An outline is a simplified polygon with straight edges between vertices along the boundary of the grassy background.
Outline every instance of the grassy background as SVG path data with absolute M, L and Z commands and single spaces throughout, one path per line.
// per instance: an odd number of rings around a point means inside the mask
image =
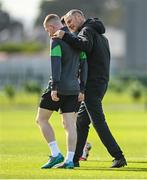
M 147 125 L 147 113 L 144 109 L 143 99 L 138 102 L 134 102 L 127 95 L 123 94 L 122 95 L 109 92 L 104 99 L 104 107 L 106 114 L 107 121 L 112 132 L 125 154 L 128 161 L 128 166 L 120 169 L 110 169 L 112 159 L 100 141 L 92 126 L 91 126 L 88 140 L 92 145 L 92 150 L 90 151 L 90 155 L 87 162 L 81 162 L 81 167 L 73 170 L 52 169 L 46 170 L 41 170 L 40 166 L 47 161 L 49 153 L 49 149 L 39 131 L 40 131 L 35 122 L 35 118 L 37 110 L 38 97 L 34 95 L 23 94 L 16 96 L 14 100 L 9 100 L 2 94 L 0 94 L 0 178 L 3 179 L 9 178 L 22 179 L 61 179 L 61 178 L 68 179 L 94 179 L 98 178 L 105 179 L 136 179 L 147 178 L 147 131 L 146 133 Z M 54 113 L 51 119 L 52 125 L 54 126 L 58 143 L 61 150 L 64 155 L 66 154 L 65 141 L 65 134 L 59 113 Z

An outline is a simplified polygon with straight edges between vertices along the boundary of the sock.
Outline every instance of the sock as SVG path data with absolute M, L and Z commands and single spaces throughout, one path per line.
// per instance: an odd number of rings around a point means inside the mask
M 55 157 L 60 153 L 60 151 L 56 142 L 57 141 L 53 141 L 49 143 L 48 143 L 51 153 L 52 156 Z
M 66 154 L 65 162 L 69 163 L 67 162 L 73 162 L 73 159 L 75 152 L 68 151 L 67 156 Z

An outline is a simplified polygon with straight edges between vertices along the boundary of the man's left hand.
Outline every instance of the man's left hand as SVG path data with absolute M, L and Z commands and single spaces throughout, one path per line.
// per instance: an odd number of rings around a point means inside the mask
M 52 38 L 55 39 L 53 38 L 57 38 L 62 39 L 65 33 L 65 31 L 61 30 L 59 30 L 54 33 Z

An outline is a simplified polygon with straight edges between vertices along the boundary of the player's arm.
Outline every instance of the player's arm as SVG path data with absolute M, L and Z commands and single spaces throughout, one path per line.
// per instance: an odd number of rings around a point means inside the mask
M 56 102 L 57 98 L 56 99 L 58 87 L 60 81 L 61 73 L 61 63 L 62 53 L 60 43 L 59 45 L 58 41 L 54 40 L 52 41 L 51 42 L 51 48 L 50 53 L 51 63 L 52 79 L 52 86 L 51 88 L 53 96 L 55 95 L 55 98 L 52 100 L 55 100 Z

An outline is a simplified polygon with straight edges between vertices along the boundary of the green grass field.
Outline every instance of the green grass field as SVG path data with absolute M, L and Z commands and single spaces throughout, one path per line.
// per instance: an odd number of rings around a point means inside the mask
M 120 169 L 110 169 L 112 159 L 100 141 L 93 127 L 91 125 L 88 141 L 93 145 L 87 162 L 81 162 L 81 167 L 73 170 L 54 169 L 42 170 L 39 167 L 48 160 L 49 150 L 47 145 L 40 133 L 40 131 L 35 122 L 35 118 L 37 109 L 37 99 L 31 96 L 27 99 L 22 96 L 21 99 L 17 97 L 14 102 L 10 102 L 0 95 L 0 178 L 3 179 L 142 179 L 147 179 L 147 114 L 144 110 L 142 101 L 138 103 L 133 104 L 131 100 L 126 96 L 119 96 L 112 94 L 108 94 L 104 100 L 104 107 L 106 114 L 107 121 L 112 132 L 118 142 L 122 148 L 128 161 L 128 166 Z M 66 154 L 65 141 L 65 134 L 59 113 L 54 113 L 52 117 L 51 121 L 55 129 L 57 141 L 61 150 L 64 155 Z M 22 101 L 23 97 L 25 99 L 23 105 Z

